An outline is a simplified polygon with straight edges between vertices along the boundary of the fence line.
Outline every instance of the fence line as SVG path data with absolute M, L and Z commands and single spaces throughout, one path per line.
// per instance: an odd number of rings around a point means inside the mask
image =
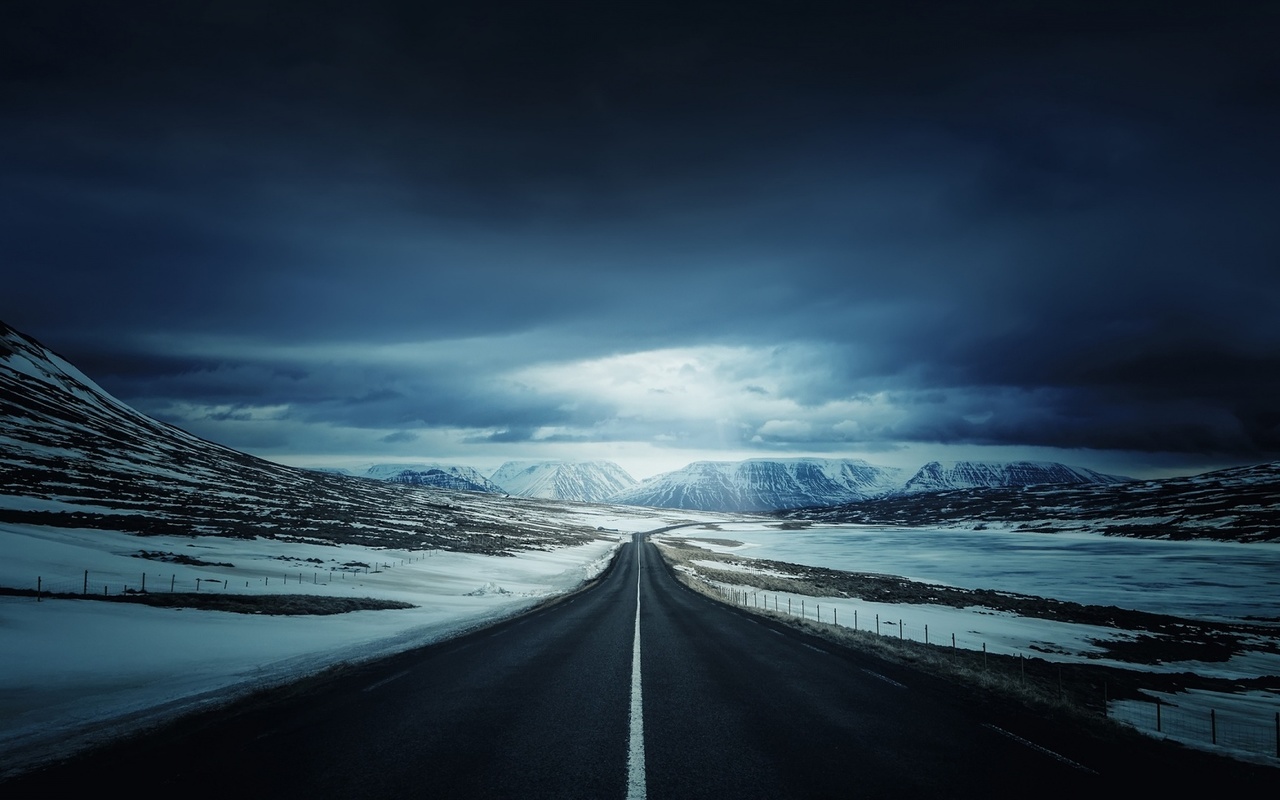
M 216 577 L 171 571 L 143 570 L 130 575 L 117 570 L 109 571 L 82 570 L 78 576 L 56 575 L 36 575 L 26 593 L 33 591 L 37 602 L 56 596 L 113 596 L 148 593 L 231 592 L 253 592 L 305 585 L 323 586 L 358 579 L 361 575 L 379 574 L 396 566 L 426 559 L 419 559 L 397 559 L 399 565 L 387 562 L 357 567 L 284 571 L 265 575 L 260 572 L 250 577 L 220 575 Z

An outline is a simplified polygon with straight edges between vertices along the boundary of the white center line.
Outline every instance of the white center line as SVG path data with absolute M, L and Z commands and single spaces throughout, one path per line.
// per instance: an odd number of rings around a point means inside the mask
M 1043 754 L 1044 754 L 1078 770 L 1097 775 L 1095 771 L 1062 755 L 997 726 L 985 722 L 983 726 Z
M 637 544 L 636 553 L 637 573 L 636 596 L 637 605 L 634 629 L 630 713 L 630 728 L 628 761 L 627 800 L 643 800 L 647 794 L 646 785 L 643 728 L 643 709 L 641 685 L 640 591 L 640 576 L 639 563 L 641 544 Z
M 889 684 L 895 687 L 904 689 L 908 688 L 905 685 L 897 681 L 879 673 L 862 667 L 862 671 L 869 676 Z

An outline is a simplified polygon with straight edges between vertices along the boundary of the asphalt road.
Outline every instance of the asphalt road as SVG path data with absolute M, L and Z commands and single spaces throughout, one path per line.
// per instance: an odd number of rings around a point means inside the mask
M 1122 747 L 1092 740 L 1032 718 L 975 704 L 961 689 L 826 643 L 707 599 L 677 584 L 651 543 L 624 545 L 611 570 L 591 589 L 525 616 L 478 632 L 213 712 L 0 784 L 3 798 L 68 796 L 85 792 L 185 798 L 293 797 L 298 798 L 720 798 L 1081 796 L 1131 784 L 1135 789 L 1174 791 L 1213 768 L 1218 789 L 1274 786 L 1277 770 L 1237 768 L 1223 760 L 1175 751 L 1156 743 Z

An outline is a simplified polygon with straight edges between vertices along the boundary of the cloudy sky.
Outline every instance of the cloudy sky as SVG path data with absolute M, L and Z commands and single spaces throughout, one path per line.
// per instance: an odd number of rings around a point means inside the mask
M 1044 458 L 1142 476 L 1280 459 L 1280 6 L 1253 2 L 645 2 L 185 2 L 9 0 L 0 13 L 0 319 L 45 342 L 135 407 L 214 440 L 292 464 L 439 459 L 491 469 L 507 458 L 612 458 L 640 477 L 700 459 L 799 454 L 860 457 L 912 467 L 932 458 Z

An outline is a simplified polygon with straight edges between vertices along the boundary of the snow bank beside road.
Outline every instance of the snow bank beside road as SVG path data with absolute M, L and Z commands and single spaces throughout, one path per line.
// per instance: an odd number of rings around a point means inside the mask
M 144 570 L 154 574 L 152 586 L 167 590 L 171 574 L 180 584 L 227 579 L 227 592 L 365 597 L 411 602 L 415 608 L 316 616 L 270 616 L 69 599 L 0 596 L 0 747 L 6 770 L 13 770 L 215 702 L 321 671 L 336 664 L 364 661 L 437 641 L 521 612 L 546 598 L 575 589 L 607 567 L 623 536 L 607 533 L 589 544 L 503 557 L 438 551 L 410 552 L 260 540 L 156 537 L 7 525 L 0 527 L 7 557 L 0 567 L 0 585 L 34 587 L 35 571 L 91 572 L 95 586 L 127 576 L 136 587 Z M 136 557 L 140 545 L 153 552 L 196 553 L 208 566 L 191 566 L 150 561 Z M 307 559 L 333 563 L 392 564 L 388 568 L 331 579 L 328 568 Z M 288 572 L 306 574 L 286 584 Z

